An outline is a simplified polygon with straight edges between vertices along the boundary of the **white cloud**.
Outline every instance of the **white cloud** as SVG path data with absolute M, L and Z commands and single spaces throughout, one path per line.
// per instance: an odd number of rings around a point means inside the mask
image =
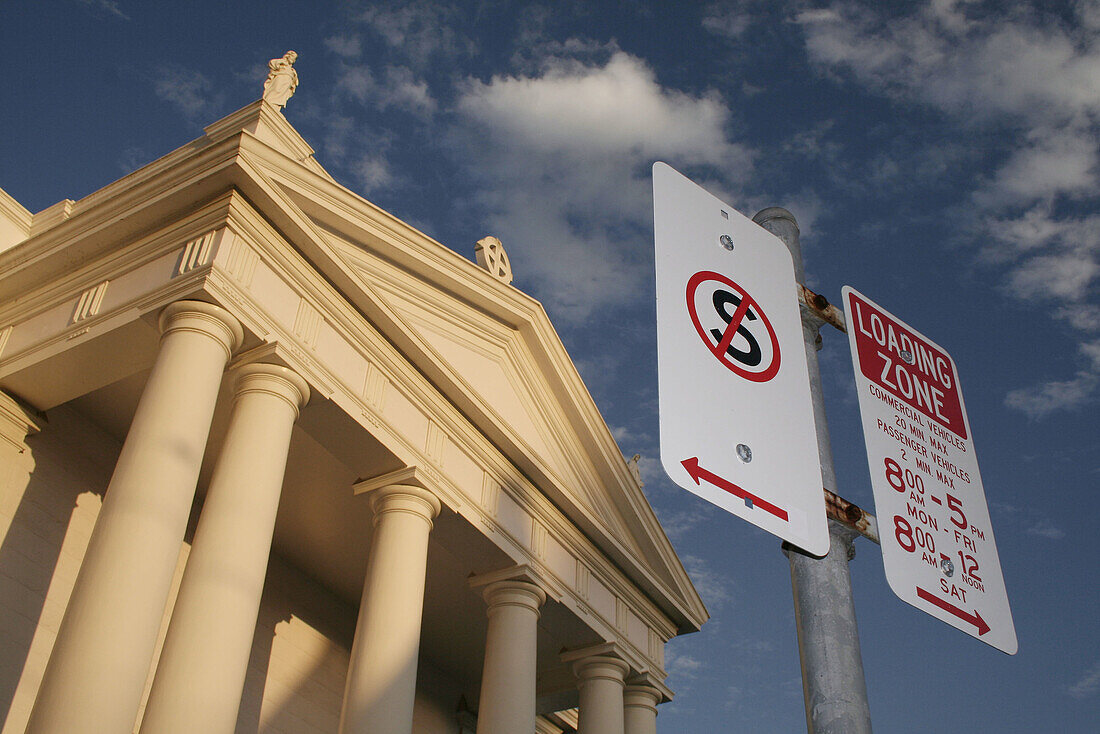
M 1092 256 L 1073 253 L 1061 253 L 1034 257 L 1025 261 L 1011 275 L 1010 286 L 1018 296 L 1025 298 L 1055 298 L 1073 302 L 1082 300 L 1100 270 L 1100 267 Z
M 1074 304 L 1073 306 L 1069 306 L 1058 309 L 1055 313 L 1057 317 L 1066 321 L 1075 329 L 1085 332 L 1100 332 L 1100 306 L 1093 304 Z
M 668 648 L 666 655 L 666 671 L 670 676 L 674 676 L 681 679 L 690 679 L 695 678 L 703 666 L 702 661 L 686 654 L 679 654 Z
M 1077 36 L 1066 26 L 1043 27 L 1029 23 L 1027 15 L 992 14 L 979 20 L 968 20 L 966 7 L 940 2 L 922 3 L 909 15 L 890 17 L 881 14 L 881 6 L 842 1 L 826 9 L 802 12 L 794 17 L 805 33 L 807 49 L 811 60 L 826 67 L 846 71 L 865 84 L 896 97 L 915 97 L 949 111 L 977 115 L 983 118 L 1006 113 L 1031 122 L 1065 121 L 1100 111 L 1099 82 L 1100 50 L 1093 37 Z
M 377 83 L 371 70 L 366 65 L 346 65 L 338 73 L 336 87 L 358 101 L 366 102 L 375 91 L 377 87 Z
M 991 208 L 1047 200 L 1057 195 L 1077 196 L 1095 191 L 1098 158 L 1096 138 L 1091 131 L 1070 128 L 1052 131 L 1044 129 L 1036 131 L 1028 142 L 1016 150 L 997 172 L 989 184 L 975 194 L 976 203 L 986 208 Z
M 437 104 L 430 92 L 427 83 L 418 77 L 412 69 L 400 66 L 386 66 L 380 81 L 366 65 L 347 64 L 338 72 L 337 89 L 359 102 L 381 111 L 392 109 L 408 112 L 422 118 L 430 117 L 436 110 Z
M 1089 372 L 1079 372 L 1075 378 L 1064 381 L 1053 381 L 1030 388 L 1014 390 L 1008 393 L 1005 399 L 1006 406 L 1023 412 L 1032 418 L 1040 418 L 1059 410 L 1078 408 L 1090 402 L 1094 399 L 1100 379 L 1097 375 Z
M 991 215 L 986 217 L 982 226 L 985 232 L 995 241 L 995 245 L 987 248 L 986 254 L 991 260 L 1000 261 L 1013 259 L 1022 253 L 1028 252 L 1044 246 L 1055 244 L 1065 236 L 1068 223 L 1057 221 L 1052 217 L 1050 204 L 1039 204 L 1021 213 L 1008 216 Z
M 1100 0 L 1078 0 L 1073 4 L 1083 27 L 1090 30 L 1100 30 Z
M 666 534 L 674 543 L 689 540 L 691 532 L 709 517 L 701 510 L 673 510 L 667 509 L 667 503 L 654 508 L 657 512 L 660 523 Z
M 123 12 L 117 0 L 79 0 L 83 5 L 99 9 L 121 20 L 131 20 L 130 16 Z
M 357 20 L 373 30 L 392 51 L 405 59 L 407 63 L 419 69 L 426 68 L 433 58 L 439 56 L 451 57 L 471 51 L 469 39 L 461 38 L 453 29 L 460 11 L 457 7 L 451 4 L 419 0 L 397 6 L 389 5 L 369 7 L 358 16 Z
M 213 104 L 211 92 L 212 86 L 209 80 L 198 71 L 176 65 L 158 67 L 155 73 L 154 86 L 155 95 L 176 106 L 188 117 L 195 117 L 203 113 Z
M 339 34 L 324 39 L 325 46 L 331 51 L 339 56 L 346 58 L 352 58 L 360 56 L 362 50 L 360 37 L 354 34 L 350 35 Z
M 794 18 L 803 30 L 810 59 L 825 73 L 843 75 L 904 104 L 919 103 L 939 110 L 956 123 L 961 134 L 990 133 L 984 153 L 994 166 L 990 174 L 976 177 L 971 199 L 976 219 L 970 233 L 986 266 L 1008 268 L 1002 277 L 1013 297 L 1054 301 L 1056 315 L 1084 333 L 1100 329 L 1100 312 L 1095 303 L 1095 284 L 1100 274 L 1100 220 L 1092 215 L 1100 190 L 1100 35 L 1100 3 L 1090 0 L 1074 4 L 1078 22 L 1057 23 L 1035 12 L 990 11 L 984 4 L 968 0 L 932 0 L 914 5 L 898 16 L 883 5 L 842 0 L 824 9 L 799 13 Z M 1100 368 L 1095 362 L 1072 378 L 1009 393 L 1005 403 L 1034 417 L 1080 405 L 1095 396 Z
M 436 109 L 436 102 L 431 95 L 426 82 L 416 76 L 412 70 L 406 67 L 391 66 L 386 68 L 386 74 L 384 91 L 380 96 L 380 103 L 383 108 L 391 106 L 408 111 L 421 116 L 430 116 Z
M 1039 25 L 1026 14 L 967 14 L 974 3 L 937 0 L 919 5 L 914 12 L 898 17 L 885 17 L 877 7 L 846 1 L 820 11 L 806 11 L 796 16 L 804 31 L 809 58 L 825 70 L 847 73 L 869 87 L 901 100 L 924 102 L 955 116 L 966 125 L 979 125 L 993 121 L 1012 124 L 1022 132 L 1017 137 L 1005 132 L 1004 147 L 1012 151 L 994 177 L 975 194 L 980 205 L 989 206 L 1023 203 L 1062 194 L 1078 194 L 1095 190 L 1097 179 L 1096 123 L 1100 116 L 1100 46 L 1094 34 L 1079 34 L 1070 25 Z
M 392 183 L 394 179 L 393 173 L 386 159 L 380 156 L 364 155 L 352 166 L 353 172 L 359 182 L 362 189 L 367 194 Z
M 488 222 L 509 249 L 516 272 L 558 318 L 581 320 L 597 308 L 624 303 L 641 296 L 648 268 L 649 244 L 636 236 L 647 228 L 650 215 L 649 164 L 664 157 L 681 166 L 704 165 L 747 171 L 751 165 L 751 152 L 727 138 L 729 112 L 717 95 L 692 96 L 662 87 L 643 60 L 617 51 L 602 66 L 566 58 L 547 59 L 539 76 L 494 77 L 488 82 L 468 80 L 456 105 L 465 125 L 460 136 L 469 153 L 473 172 L 481 187 L 479 200 L 489 211 Z
M 1080 345 L 1080 350 L 1091 362 L 1091 367 L 1094 372 L 1100 373 L 1100 340 L 1096 340 L 1091 342 L 1085 343 Z
M 751 2 L 746 0 L 742 0 L 739 2 L 713 3 L 706 8 L 702 20 L 702 28 L 715 35 L 732 39 L 740 39 L 748 29 L 753 19 L 750 6 Z
M 731 602 L 733 598 L 733 583 L 730 578 L 713 570 L 705 559 L 697 556 L 681 554 L 681 559 L 694 586 L 713 614 L 717 605 L 725 604 Z
M 1037 521 L 1025 531 L 1029 534 L 1052 540 L 1059 540 L 1065 537 L 1065 532 L 1060 528 L 1056 526 L 1052 520 L 1046 518 L 1042 518 Z
M 1075 698 L 1082 699 L 1094 696 L 1100 691 L 1100 661 L 1085 672 L 1079 680 L 1069 687 L 1068 694 Z

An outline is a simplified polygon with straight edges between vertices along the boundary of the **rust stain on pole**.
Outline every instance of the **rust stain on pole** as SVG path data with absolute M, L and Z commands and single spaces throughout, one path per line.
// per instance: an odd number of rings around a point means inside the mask
M 845 317 L 843 311 L 830 303 L 825 296 L 815 293 L 803 285 L 799 285 L 799 302 L 818 319 L 833 326 L 842 332 L 847 334 Z
M 875 517 L 858 506 L 824 488 L 827 516 L 832 519 L 844 525 L 853 529 L 876 544 L 880 544 L 877 522 Z

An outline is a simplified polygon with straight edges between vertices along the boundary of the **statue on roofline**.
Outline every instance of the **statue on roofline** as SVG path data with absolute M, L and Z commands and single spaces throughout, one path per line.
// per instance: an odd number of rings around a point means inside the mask
M 298 75 L 292 66 L 297 58 L 297 53 L 289 50 L 283 57 L 269 60 L 269 73 L 264 85 L 263 99 L 280 110 L 285 107 L 286 103 L 294 93 L 298 84 Z

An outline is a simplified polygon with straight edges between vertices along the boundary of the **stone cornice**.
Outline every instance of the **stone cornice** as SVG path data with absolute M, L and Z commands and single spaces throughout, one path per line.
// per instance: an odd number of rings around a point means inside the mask
M 45 416 L 37 413 L 24 405 L 14 397 L 0 391 L 0 438 L 17 449 L 21 454 L 26 448 L 24 440 L 27 435 L 40 432 L 42 428 L 47 422 Z
M 32 221 L 34 215 L 15 199 L 2 189 L 0 189 L 0 213 L 19 225 L 25 232 L 29 231 Z
M 20 272 L 20 277 L 0 279 L 0 303 L 10 302 L 23 293 L 71 272 L 80 264 L 92 261 L 106 254 L 120 242 L 136 239 L 159 229 L 165 221 L 177 219 L 195 205 L 225 194 L 232 186 L 231 176 L 237 154 L 237 147 L 231 140 L 219 146 L 198 146 L 198 151 L 185 156 L 178 151 L 76 202 L 72 207 L 67 219 L 0 254 L 0 272 Z M 186 196 L 176 196 L 179 188 L 187 184 Z

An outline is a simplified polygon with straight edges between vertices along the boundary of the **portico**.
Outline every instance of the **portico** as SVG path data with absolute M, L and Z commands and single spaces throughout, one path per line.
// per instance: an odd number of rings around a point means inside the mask
M 664 684 L 664 644 L 673 636 L 698 629 L 707 613 L 540 305 L 501 279 L 343 188 L 315 161 L 308 145 L 273 106 L 259 101 L 207 127 L 203 138 L 54 213 L 19 216 L 27 235 L 0 250 L 0 385 L 6 405 L 3 450 L 65 464 L 87 440 L 100 447 L 93 460 L 109 469 L 109 482 L 90 479 L 84 493 L 103 504 L 83 510 L 51 499 L 60 526 L 82 517 L 95 528 L 85 541 L 72 528 L 55 541 L 41 594 L 27 603 L 40 614 L 27 643 L 5 652 L 14 666 L 6 726 L 29 732 L 232 732 L 236 731 L 461 732 L 467 705 L 480 734 L 575 730 L 588 734 L 651 734 L 660 704 L 673 694 Z M 14 475 L 0 489 L 14 512 L 9 528 L 32 523 L 31 493 L 66 498 L 63 477 L 37 486 Z M 57 414 L 29 436 L 35 418 Z

